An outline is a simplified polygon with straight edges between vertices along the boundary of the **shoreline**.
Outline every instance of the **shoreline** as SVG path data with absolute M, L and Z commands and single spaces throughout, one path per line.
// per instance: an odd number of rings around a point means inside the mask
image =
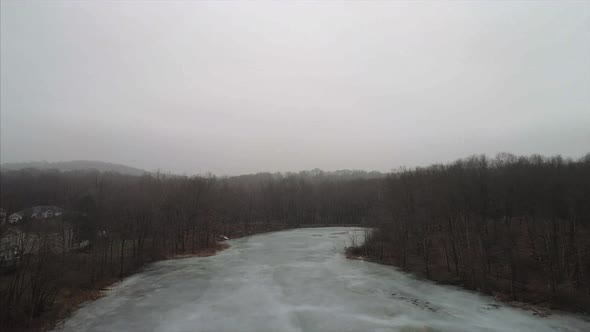
M 74 311 L 87 302 L 99 299 L 107 295 L 106 292 L 110 290 L 113 285 L 127 278 L 143 271 L 144 267 L 150 264 L 163 261 L 189 258 L 194 257 L 209 257 L 214 255 L 231 247 L 226 241 L 215 241 L 215 246 L 212 248 L 205 248 L 193 253 L 170 255 L 163 258 L 145 264 L 134 271 L 120 278 L 111 278 L 99 283 L 98 287 L 85 289 L 67 288 L 62 289 L 58 295 L 59 300 L 54 303 L 55 308 L 51 309 L 44 314 L 45 318 L 42 317 L 38 318 L 37 324 L 27 328 L 8 328 L 7 331 L 48 331 L 59 330 L 60 326 Z M 232 230 L 226 234 L 229 240 L 237 239 L 260 234 L 280 231 L 298 228 L 296 227 L 284 227 L 287 225 L 279 225 L 282 227 L 273 227 L 261 229 L 257 229 L 253 227 L 247 230 Z
M 194 253 L 182 254 L 178 254 L 167 257 L 161 260 L 155 261 L 156 262 L 161 261 L 181 259 L 196 257 L 208 257 L 213 256 L 220 252 L 230 248 L 231 246 L 224 241 L 216 241 L 214 248 L 206 248 L 198 251 Z
M 231 246 L 225 241 L 216 241 L 214 248 L 205 248 L 193 253 L 171 255 L 161 259 L 148 263 L 135 271 L 121 278 L 114 278 L 102 283 L 100 287 L 89 289 L 64 289 L 66 297 L 61 300 L 68 303 L 60 308 L 55 308 L 53 312 L 57 311 L 52 318 L 48 318 L 38 327 L 32 327 L 24 330 L 37 331 L 46 331 L 59 330 L 61 324 L 76 310 L 87 302 L 97 300 L 107 295 L 106 292 L 111 290 L 113 285 L 127 278 L 143 271 L 143 268 L 149 264 L 163 261 L 199 257 L 211 257 L 222 251 L 229 249 Z M 228 240 L 232 240 L 257 235 L 307 227 L 278 227 L 278 229 L 269 229 L 257 230 L 239 231 L 235 233 L 228 233 Z M 19 328 L 14 328 L 13 331 L 24 331 Z M 320 227 L 332 227 L 323 225 Z M 66 294 L 74 293 L 70 295 Z
M 121 278 L 112 278 L 99 283 L 96 288 L 81 289 L 65 288 L 61 291 L 59 305 L 56 300 L 56 307 L 47 313 L 45 320 L 41 319 L 37 325 L 27 328 L 9 328 L 5 331 L 58 331 L 66 320 L 78 309 L 88 302 L 97 300 L 107 295 L 114 285 L 129 277 L 142 272 L 145 266 L 153 263 L 171 260 L 199 257 L 210 257 L 232 247 L 225 241 L 216 241 L 214 248 L 206 248 L 193 253 L 172 255 L 149 263 L 139 268 L 135 271 Z M 586 320 L 590 320 L 590 314 L 559 308 L 553 309 L 549 307 L 550 303 L 544 301 L 545 305 L 533 302 L 515 301 L 492 295 L 479 290 L 469 289 L 460 283 L 452 282 L 452 280 L 437 280 L 427 278 L 414 271 L 401 271 L 422 280 L 432 282 L 439 285 L 454 286 L 466 291 L 473 292 L 477 294 L 492 297 L 496 303 L 489 303 L 491 307 L 497 308 L 501 307 L 514 308 L 529 312 L 534 316 L 542 318 L 550 316 L 554 313 L 558 314 L 563 313 L 577 315 Z M 351 252 L 355 247 L 347 247 L 343 253 L 347 259 L 364 261 L 398 268 L 396 265 L 374 259 L 366 255 L 359 255 Z M 280 229 L 271 230 L 242 232 L 230 235 L 230 240 L 267 233 L 296 229 L 298 228 L 289 227 Z M 396 298 L 394 293 L 392 299 Z
M 215 247 L 202 249 L 197 252 L 188 254 L 180 254 L 169 256 L 159 260 L 156 260 L 145 265 L 133 272 L 121 278 L 110 279 L 102 283 L 100 287 L 89 289 L 64 289 L 62 292 L 62 303 L 66 302 L 67 304 L 55 309 L 57 312 L 54 317 L 43 322 L 39 329 L 33 327 L 26 329 L 14 328 L 13 331 L 48 331 L 59 330 L 63 324 L 71 315 L 75 311 L 88 302 L 95 301 L 107 295 L 107 292 L 111 290 L 113 286 L 127 278 L 142 272 L 144 267 L 152 263 L 160 262 L 170 260 L 182 259 L 196 257 L 208 257 L 216 255 L 219 252 L 229 249 L 231 246 L 224 241 L 216 241 Z M 9 327 L 8 331 L 12 331 Z
M 582 312 L 573 310 L 569 310 L 565 308 L 551 308 L 551 303 L 545 300 L 541 301 L 529 301 L 531 302 L 513 300 L 509 299 L 508 295 L 502 293 L 490 294 L 477 289 L 471 289 L 467 287 L 462 283 L 450 279 L 446 280 L 439 280 L 428 278 L 415 271 L 402 271 L 397 265 L 371 258 L 370 256 L 351 253 L 359 247 L 347 247 L 344 254 L 347 260 L 358 260 L 393 267 L 420 280 L 431 282 L 443 286 L 451 286 L 459 288 L 462 290 L 475 293 L 479 295 L 491 297 L 497 303 L 489 303 L 490 306 L 496 308 L 504 307 L 518 309 L 532 313 L 532 315 L 541 318 L 550 317 L 553 313 L 560 314 L 576 315 L 585 320 L 590 321 L 590 313 Z M 394 293 L 392 299 L 396 298 Z

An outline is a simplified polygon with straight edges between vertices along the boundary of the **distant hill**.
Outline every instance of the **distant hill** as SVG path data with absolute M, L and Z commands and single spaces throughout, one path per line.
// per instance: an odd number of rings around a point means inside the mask
M 259 183 L 262 181 L 282 179 L 293 177 L 303 179 L 312 182 L 319 182 L 327 180 L 355 180 L 362 179 L 366 180 L 375 179 L 380 179 L 386 177 L 387 173 L 376 171 L 352 170 L 348 169 L 332 171 L 326 171 L 317 168 L 313 169 L 296 172 L 276 172 L 272 173 L 268 172 L 261 172 L 253 174 L 247 174 L 234 176 L 230 177 L 231 180 L 247 184 L 254 184 Z
M 9 163 L 4 163 L 0 165 L 0 169 L 5 170 L 17 170 L 31 168 L 42 170 L 56 169 L 62 171 L 87 170 L 96 170 L 102 172 L 114 172 L 122 174 L 138 176 L 149 172 L 142 169 L 132 167 L 124 165 L 98 161 L 77 160 L 75 161 L 47 162 L 48 161 Z

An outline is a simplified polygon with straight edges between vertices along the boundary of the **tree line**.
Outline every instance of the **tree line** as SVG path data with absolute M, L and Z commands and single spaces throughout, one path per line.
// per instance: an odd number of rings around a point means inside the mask
M 17 225 L 3 223 L 1 231 L 18 228 L 22 252 L 13 269 L 0 276 L 0 326 L 19 326 L 36 324 L 40 315 L 56 309 L 63 300 L 64 294 L 76 293 L 80 289 L 97 289 L 135 271 L 149 262 L 178 255 L 193 254 L 215 250 L 218 244 L 216 238 L 221 235 L 235 236 L 304 225 L 362 224 L 366 222 L 376 198 L 381 174 L 355 171 L 324 172 L 316 170 L 297 173 L 275 174 L 266 173 L 221 178 L 210 175 L 200 176 L 177 176 L 158 173 L 136 176 L 90 171 L 67 171 L 25 169 L 16 171 L 1 171 L 0 176 L 0 205 L 8 215 L 35 206 L 58 206 L 64 209 L 64 214 L 54 220 L 36 220 L 26 213 Z
M 366 256 L 370 259 L 396 265 L 405 270 L 418 273 L 427 278 L 460 285 L 496 295 L 502 299 L 546 304 L 558 308 L 590 312 L 590 154 L 576 161 L 566 160 L 559 156 L 547 158 L 541 156 L 519 157 L 504 153 L 491 159 L 483 155 L 460 160 L 449 164 L 410 169 L 402 169 L 387 176 L 383 182 L 383 200 L 379 201 L 365 244 L 351 249 L 349 254 Z
M 18 227 L 23 241 L 34 244 L 37 249 L 21 255 L 13 269 L 0 275 L 0 327 L 33 327 L 49 315 L 59 316 L 82 290 L 99 289 L 153 261 L 174 256 L 216 250 L 219 235 L 235 236 L 308 225 L 364 225 L 367 231 L 365 244 L 350 249 L 349 253 L 393 265 L 438 281 L 457 284 L 510 299 L 550 303 L 561 308 L 590 311 L 590 154 L 578 160 L 539 156 L 521 157 L 501 153 L 494 158 L 474 156 L 448 164 L 414 168 L 403 168 L 387 174 L 358 171 L 325 172 L 316 170 L 293 173 L 263 173 L 231 177 L 199 176 L 180 176 L 158 173 L 135 176 L 91 171 L 13 170 L 0 172 L 0 207 L 9 214 L 37 205 L 55 205 L 64 209 L 64 214 L 44 227 L 25 214 Z M 16 226 L 4 223 L 2 233 Z

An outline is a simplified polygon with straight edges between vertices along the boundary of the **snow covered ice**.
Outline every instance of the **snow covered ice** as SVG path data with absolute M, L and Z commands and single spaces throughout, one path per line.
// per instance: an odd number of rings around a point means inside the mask
M 555 313 L 548 317 L 540 318 L 527 311 L 495 305 L 493 298 L 465 291 L 454 287 L 437 285 L 431 282 L 419 280 L 392 267 L 361 261 L 349 260 L 344 257 L 344 247 L 349 244 L 351 236 L 361 234 L 362 230 L 353 228 L 309 228 L 265 234 L 229 241 L 231 247 L 215 256 L 164 261 L 150 265 L 145 271 L 130 277 L 115 286 L 105 297 L 82 306 L 60 327 L 64 331 L 202 331 L 216 332 L 231 331 L 273 332 L 280 331 L 331 331 L 338 332 L 355 331 L 469 331 L 590 331 L 590 322 L 584 317 Z

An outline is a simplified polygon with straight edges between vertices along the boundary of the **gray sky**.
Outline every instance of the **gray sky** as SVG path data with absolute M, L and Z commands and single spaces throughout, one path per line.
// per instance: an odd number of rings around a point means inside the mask
M 590 151 L 590 2 L 317 2 L 284 3 L 280 2 L 105 2 L 1 1 L 1 162 L 86 159 L 116 162 L 152 170 L 159 168 L 175 172 L 231 174 L 320 168 L 328 170 L 348 168 L 386 171 L 401 165 L 420 165 L 448 161 L 476 153 L 557 154 L 578 157 Z

